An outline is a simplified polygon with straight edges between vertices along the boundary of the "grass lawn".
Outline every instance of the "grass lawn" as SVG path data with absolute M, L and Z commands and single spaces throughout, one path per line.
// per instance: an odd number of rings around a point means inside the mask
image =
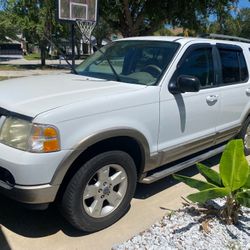
M 38 53 L 30 53 L 32 54 L 28 54 L 24 56 L 24 59 L 29 60 L 40 60 L 40 54 Z
M 0 76 L 0 81 L 9 79 L 14 78 L 18 78 L 16 77 L 12 77 L 4 76 Z
M 20 67 L 17 65 L 11 65 L 5 64 L 1 64 L 0 67 L 0 71 L 7 71 L 11 70 L 9 71 L 14 70 L 20 70 Z
M 3 80 L 9 79 L 7 78 L 9 77 L 2 76 L 0 76 L 0 81 Z

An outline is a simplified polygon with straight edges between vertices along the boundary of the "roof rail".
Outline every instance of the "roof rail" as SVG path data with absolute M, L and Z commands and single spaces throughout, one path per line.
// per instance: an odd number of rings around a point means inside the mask
M 240 37 L 225 35 L 217 34 L 213 34 L 214 33 L 210 34 L 203 34 L 198 37 L 207 38 L 209 38 L 222 40 L 237 41 L 241 42 L 250 43 L 250 39 L 248 39 Z

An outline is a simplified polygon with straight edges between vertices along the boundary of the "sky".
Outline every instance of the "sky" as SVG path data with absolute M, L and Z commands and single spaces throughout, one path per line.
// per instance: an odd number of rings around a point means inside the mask
M 249 0 L 240 0 L 239 3 L 239 8 L 244 8 L 249 7 L 250 9 L 250 4 Z

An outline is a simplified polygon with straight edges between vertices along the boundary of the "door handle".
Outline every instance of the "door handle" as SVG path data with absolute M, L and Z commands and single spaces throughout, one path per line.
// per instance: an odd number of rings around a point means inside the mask
M 206 99 L 207 103 L 211 104 L 212 102 L 213 104 L 216 103 L 218 100 L 218 95 L 210 95 L 206 97 Z
M 246 91 L 246 93 L 249 97 L 250 95 L 250 88 L 247 88 Z

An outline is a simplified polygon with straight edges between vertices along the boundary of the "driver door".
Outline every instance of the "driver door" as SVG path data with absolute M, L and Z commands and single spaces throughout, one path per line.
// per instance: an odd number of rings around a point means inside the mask
M 216 82 L 216 70 L 217 64 L 214 55 L 214 49 L 212 45 L 206 44 L 202 45 L 200 44 L 190 46 L 180 59 L 176 66 L 176 69 L 170 79 L 166 81 L 161 90 L 160 99 L 160 127 L 158 143 L 158 150 L 163 154 L 163 164 L 179 159 L 213 145 L 219 117 L 220 97 Z M 184 93 L 173 95 L 168 90 L 168 84 L 172 81 L 176 81 L 180 75 L 188 75 L 197 77 L 200 81 L 200 92 Z

